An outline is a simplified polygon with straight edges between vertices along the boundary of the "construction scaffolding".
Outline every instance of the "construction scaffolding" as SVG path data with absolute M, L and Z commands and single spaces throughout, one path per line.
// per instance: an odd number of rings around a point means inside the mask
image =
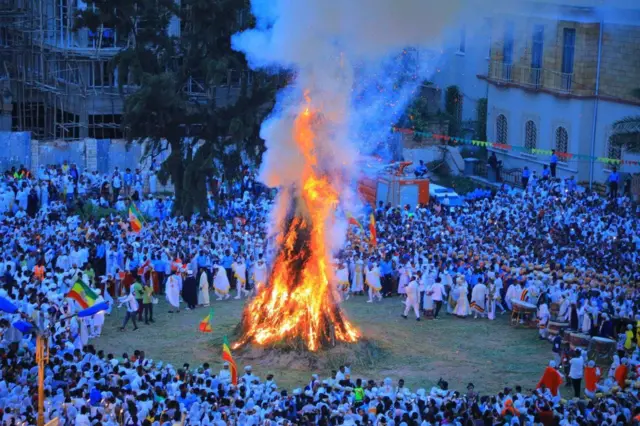
M 0 0 L 0 46 L 2 95 L 5 115 L 11 109 L 10 127 L 1 130 L 31 131 L 34 139 L 47 140 L 74 140 L 88 137 L 99 139 L 118 139 L 123 137 L 121 128 L 123 103 L 122 95 L 118 89 L 117 74 L 110 61 L 127 40 L 111 29 L 103 28 L 94 33 L 87 29 L 74 30 L 74 17 L 78 10 L 87 7 L 82 0 Z

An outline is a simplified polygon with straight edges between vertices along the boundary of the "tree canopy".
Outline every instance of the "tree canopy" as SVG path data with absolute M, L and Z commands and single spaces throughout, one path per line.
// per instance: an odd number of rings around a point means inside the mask
M 231 35 L 252 26 L 255 22 L 249 13 L 248 0 L 105 0 L 87 0 L 87 8 L 76 16 L 76 28 L 87 28 L 98 33 L 104 28 L 115 29 L 118 34 L 126 34 L 126 45 L 111 60 L 112 69 L 117 71 L 119 88 L 124 100 L 123 124 L 129 143 L 145 143 L 146 155 L 155 156 L 166 150 L 170 152 L 161 169 L 160 178 L 165 181 L 170 178 L 175 188 L 174 213 L 190 216 L 195 212 L 207 215 L 207 182 L 212 176 L 223 175 L 228 179 L 240 174 L 243 156 L 258 164 L 265 145 L 259 136 L 260 124 L 273 105 L 278 78 L 250 71 L 243 54 L 231 49 Z M 179 18 L 180 34 L 169 34 L 169 27 L 176 24 L 175 18 Z

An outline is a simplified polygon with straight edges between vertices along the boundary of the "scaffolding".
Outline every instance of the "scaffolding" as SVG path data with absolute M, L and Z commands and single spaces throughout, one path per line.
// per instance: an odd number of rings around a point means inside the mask
M 116 79 L 117 73 L 109 61 L 126 43 L 126 38 L 107 28 L 101 28 L 94 33 L 87 29 L 74 30 L 74 17 L 79 9 L 87 7 L 82 0 L 0 0 L 0 56 L 2 63 L 0 70 L 3 102 L 12 104 L 11 121 L 11 131 L 31 131 L 33 139 L 46 140 L 72 140 L 90 137 L 98 139 L 113 139 L 122 138 L 121 122 L 123 101 Z

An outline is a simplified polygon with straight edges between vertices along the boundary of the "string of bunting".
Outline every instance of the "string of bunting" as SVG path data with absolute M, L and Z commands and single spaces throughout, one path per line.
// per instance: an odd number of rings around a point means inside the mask
M 521 146 L 515 146 L 506 144 L 461 138 L 438 134 L 434 134 L 430 132 L 422 132 L 404 128 L 395 128 L 394 126 L 393 131 L 397 133 L 420 136 L 426 138 L 432 138 L 436 140 L 442 140 L 445 144 L 454 145 L 470 145 L 498 149 L 505 151 L 521 152 L 534 155 L 547 156 L 551 156 L 553 151 L 542 149 L 532 149 Z M 561 160 L 567 161 L 570 160 L 586 160 L 615 165 L 627 164 L 630 165 L 639 165 L 640 161 L 635 161 L 611 158 L 603 157 L 597 157 L 581 154 L 564 153 L 555 151 L 556 156 Z

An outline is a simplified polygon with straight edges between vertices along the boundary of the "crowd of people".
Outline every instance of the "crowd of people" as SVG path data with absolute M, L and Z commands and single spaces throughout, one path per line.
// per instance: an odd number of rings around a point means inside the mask
M 247 169 L 243 178 L 231 183 L 220 180 L 211 186 L 209 220 L 197 215 L 189 219 L 171 215 L 171 197 L 155 196 L 155 171 L 115 171 L 109 175 L 77 171 L 76 166 L 64 164 L 31 172 L 21 167 L 6 173 L 0 187 L 0 276 L 2 280 L 0 295 L 18 306 L 19 313 L 1 315 L 0 408 L 4 424 L 35 424 L 36 405 L 35 333 L 21 331 L 13 325 L 19 320 L 31 321 L 49 332 L 50 361 L 46 369 L 47 419 L 59 417 L 65 425 L 163 425 L 181 423 L 209 425 L 318 424 L 380 424 L 409 425 L 446 424 L 628 424 L 640 418 L 637 341 L 635 335 L 638 306 L 640 232 L 636 205 L 627 197 L 603 197 L 578 187 L 573 181 L 554 178 L 527 181 L 524 190 L 506 187 L 480 191 L 459 208 L 439 204 L 396 206 L 380 204 L 372 209 L 378 241 L 374 246 L 366 227 L 351 226 L 345 246 L 335 258 L 335 292 L 345 304 L 351 296 L 365 295 L 373 307 L 383 298 L 402 297 L 406 308 L 398 313 L 406 318 L 412 311 L 416 319 L 440 319 L 445 312 L 456 316 L 495 319 L 497 313 L 513 310 L 515 305 L 533 306 L 542 338 L 552 338 L 554 359 L 546 368 L 536 391 L 508 388 L 496 395 L 479 396 L 471 383 L 466 393 L 451 391 L 443 380 L 431 389 L 411 390 L 389 379 L 352 378 L 348 365 L 323 380 L 314 374 L 307 385 L 289 392 L 276 386 L 275 377 L 257 378 L 247 366 L 238 386 L 231 386 L 228 365 L 217 372 L 209 365 L 176 367 L 146 358 L 143 351 L 119 355 L 94 350 L 89 340 L 100 335 L 105 315 L 118 304 L 127 308 L 122 330 L 131 323 L 135 331 L 142 321 L 152 327 L 158 297 L 166 298 L 172 314 L 234 298 L 246 298 L 268 282 L 268 269 L 276 251 L 266 232 L 273 200 Z M 587 354 L 566 350 L 559 338 L 570 331 L 620 341 L 610 364 L 594 366 L 585 360 Z M 83 219 L 77 214 L 77 201 L 126 211 L 132 201 L 148 220 L 141 233 L 132 232 L 124 215 Z M 77 281 L 85 283 L 103 300 L 110 301 L 109 310 L 85 319 L 74 316 L 81 307 L 66 296 Z M 560 397 L 560 384 L 572 385 L 577 400 Z M 551 320 L 566 324 L 557 337 L 548 336 Z

